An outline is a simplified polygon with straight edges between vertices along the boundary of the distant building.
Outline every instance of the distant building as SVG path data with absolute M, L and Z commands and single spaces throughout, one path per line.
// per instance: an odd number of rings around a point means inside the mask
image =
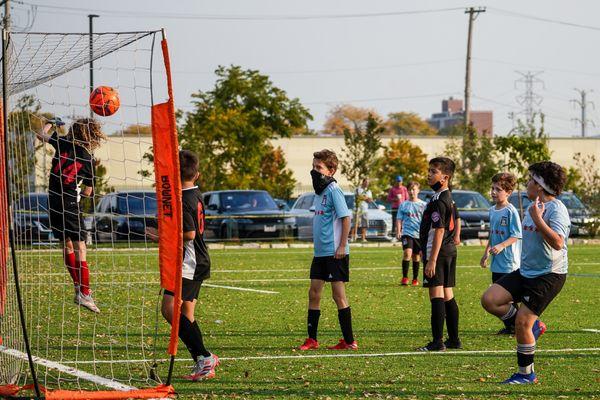
M 464 118 L 463 100 L 450 97 L 449 99 L 444 99 L 442 102 L 442 112 L 433 114 L 427 121 L 431 126 L 437 129 L 442 133 L 449 128 L 459 124 L 463 124 Z M 477 132 L 481 135 L 493 136 L 493 111 L 478 111 L 470 110 L 470 119 L 471 123 L 475 128 Z

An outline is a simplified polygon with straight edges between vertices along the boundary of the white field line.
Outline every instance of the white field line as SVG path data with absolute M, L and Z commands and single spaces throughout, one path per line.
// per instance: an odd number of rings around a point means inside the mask
M 123 391 L 136 390 L 136 387 L 125 385 L 116 381 L 91 374 L 87 372 L 55 362 L 41 358 L 36 356 L 32 356 L 33 362 L 51 369 L 56 370 L 81 379 L 116 390 Z M 0 352 L 22 360 L 28 360 L 27 354 L 17 350 L 8 348 L 4 346 L 0 345 Z
M 262 290 L 247 288 L 240 287 L 228 286 L 209 284 L 204 284 L 202 285 L 206 287 L 219 288 L 233 290 L 244 291 L 260 293 L 267 294 L 279 294 L 279 292 L 266 290 Z
M 593 329 L 585 328 L 587 329 L 582 329 L 582 331 L 590 332 L 595 333 L 600 333 L 600 329 Z
M 225 357 L 219 357 L 219 360 L 228 361 L 263 360 L 277 360 L 281 359 L 296 360 L 312 359 L 335 358 L 372 358 L 395 357 L 418 356 L 445 356 L 491 354 L 515 354 L 515 349 L 509 350 L 475 350 L 467 351 L 463 350 L 440 352 L 426 352 L 414 351 L 400 352 L 378 353 L 350 353 L 320 354 L 285 355 L 257 356 Z M 537 349 L 535 354 L 544 353 L 593 353 L 600 352 L 600 348 L 563 348 L 561 349 Z M 135 359 L 137 360 L 108 360 L 86 361 L 63 361 L 67 364 L 98 364 L 113 363 L 117 364 L 130 363 L 141 363 L 155 360 Z M 192 363 L 191 359 L 186 358 L 182 359 L 176 359 L 177 362 L 183 362 Z M 158 359 L 157 362 L 166 362 L 170 359 Z

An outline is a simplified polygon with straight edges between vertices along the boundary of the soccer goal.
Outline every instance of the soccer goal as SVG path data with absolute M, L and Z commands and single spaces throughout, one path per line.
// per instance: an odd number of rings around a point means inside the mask
M 82 34 L 70 33 L 11 33 L 3 31 L 2 105 L 0 138 L 0 395 L 54 399 L 101 398 L 162 398 L 174 395 L 170 382 L 173 358 L 177 350 L 177 325 L 171 328 L 158 317 L 161 287 L 180 294 L 182 247 L 178 149 L 168 50 L 163 31 Z M 96 87 L 96 101 L 101 104 L 90 108 L 90 95 Z M 99 140 L 95 146 L 90 134 Z

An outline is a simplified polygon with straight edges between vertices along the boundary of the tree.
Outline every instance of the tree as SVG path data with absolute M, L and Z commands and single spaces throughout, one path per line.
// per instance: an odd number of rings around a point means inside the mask
M 428 136 L 437 135 L 438 131 L 421 118 L 416 113 L 408 112 L 397 112 L 388 114 L 388 119 L 385 124 L 386 128 L 386 133 L 399 136 Z
M 466 127 L 462 126 L 455 126 L 451 133 L 452 137 L 446 146 L 445 154 L 455 162 L 456 166 L 455 174 L 453 180 L 453 185 L 466 189 L 474 190 L 483 193 L 489 192 L 492 176 L 498 172 L 497 159 L 497 153 L 494 147 L 493 140 L 489 137 L 482 135 L 478 135 L 473 126 Z
M 324 126 L 324 132 L 326 133 L 338 135 L 344 135 L 344 131 L 347 129 L 351 131 L 359 129 L 365 129 L 369 115 L 381 122 L 381 117 L 372 109 L 356 107 L 349 104 L 342 104 L 334 107 L 328 113 Z
M 121 133 L 122 136 L 148 136 L 152 134 L 151 126 L 146 124 L 132 124 L 123 129 Z
M 404 182 L 416 181 L 422 184 L 426 182 L 428 163 L 427 156 L 418 145 L 413 145 L 408 139 L 399 139 L 393 140 L 383 150 L 383 155 L 377 159 L 375 169 L 378 180 L 376 183 L 378 190 L 382 192 L 387 196 L 387 191 L 391 183 L 395 181 L 395 177 L 399 175 L 403 176 Z
M 286 164 L 285 155 L 281 147 L 274 148 L 270 145 L 270 150 L 264 157 L 261 164 L 260 177 L 263 184 L 263 188 L 273 195 L 274 197 L 288 199 L 292 196 L 295 183 L 296 182 L 292 175 L 292 171 L 286 168 Z
M 284 91 L 274 86 L 267 76 L 261 75 L 258 71 L 242 69 L 238 66 L 224 67 L 220 65 L 215 72 L 218 77 L 214 89 L 204 92 L 200 91 L 192 95 L 195 110 L 186 115 L 179 131 L 179 139 L 182 147 L 198 153 L 200 160 L 201 181 L 203 190 L 242 188 L 268 189 L 274 181 L 286 191 L 294 184 L 292 174 L 287 168 L 282 152 L 277 153 L 268 140 L 280 137 L 290 137 L 293 133 L 306 128 L 307 121 L 313 119 L 306 108 L 300 104 L 299 99 L 290 99 Z M 265 165 L 265 158 L 270 158 L 279 167 L 278 171 Z
M 595 237 L 600 234 L 600 174 L 597 169 L 597 159 L 595 155 L 589 155 L 584 157 L 581 153 L 575 153 L 574 158 L 576 163 L 576 167 L 570 167 L 567 172 L 567 183 L 564 190 L 572 190 L 590 210 L 594 218 L 590 218 L 585 224 L 590 236 Z
M 517 121 L 517 127 L 513 129 L 509 135 L 504 137 L 496 137 L 494 140 L 494 145 L 499 153 L 504 155 L 503 166 L 516 175 L 520 183 L 525 183 L 528 179 L 528 166 L 533 163 L 548 160 L 552 157 L 548 145 L 548 139 L 544 129 L 544 115 L 539 113 L 540 126 L 538 129 L 535 125 L 536 114 L 531 121 L 523 122 L 521 120 Z

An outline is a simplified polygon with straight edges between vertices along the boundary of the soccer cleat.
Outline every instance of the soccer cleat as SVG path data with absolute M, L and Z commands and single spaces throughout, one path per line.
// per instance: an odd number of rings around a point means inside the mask
M 512 327 L 505 327 L 499 330 L 496 334 L 499 335 L 513 335 L 515 332 L 514 326 L 510 326 Z
M 319 349 L 319 344 L 317 340 L 314 339 L 309 337 L 305 341 L 302 345 L 298 347 L 299 350 L 304 351 L 315 349 Z
M 444 344 L 447 349 L 462 349 L 462 344 L 459 338 L 456 341 L 448 339 L 445 342 L 444 340 Z
M 540 336 L 544 334 L 547 329 L 547 326 L 541 320 L 537 319 L 534 323 L 532 330 L 533 335 L 536 341 L 538 340 Z
M 519 384 L 533 384 L 539 382 L 534 372 L 527 374 L 515 373 L 509 378 L 502 382 L 500 383 L 505 384 L 512 384 L 510 385 Z
M 412 286 L 419 286 L 419 282 L 418 279 L 413 279 L 411 283 Z
M 403 277 L 401 281 L 401 285 L 404 286 L 408 286 L 409 282 L 408 278 L 407 277 Z
M 96 305 L 94 300 L 91 295 L 91 293 L 87 295 L 85 295 L 81 292 L 77 292 L 75 295 L 74 299 L 74 303 L 86 308 L 91 311 L 95 313 L 100 313 L 99 309 Z
M 199 359 L 193 368 L 191 374 L 182 378 L 192 381 L 197 381 L 209 379 L 214 378 L 216 374 L 215 369 L 220 363 L 219 358 L 214 354 L 212 354 L 208 357 L 204 357 Z
M 432 342 L 434 341 L 430 342 L 426 345 L 418 348 L 415 350 L 425 352 L 442 351 L 446 351 L 446 347 L 444 343 L 442 341 Z
M 351 343 L 347 343 L 344 339 L 340 339 L 339 343 L 337 344 L 338 345 L 326 347 L 330 350 L 358 350 L 358 345 L 356 341 L 354 341 Z

